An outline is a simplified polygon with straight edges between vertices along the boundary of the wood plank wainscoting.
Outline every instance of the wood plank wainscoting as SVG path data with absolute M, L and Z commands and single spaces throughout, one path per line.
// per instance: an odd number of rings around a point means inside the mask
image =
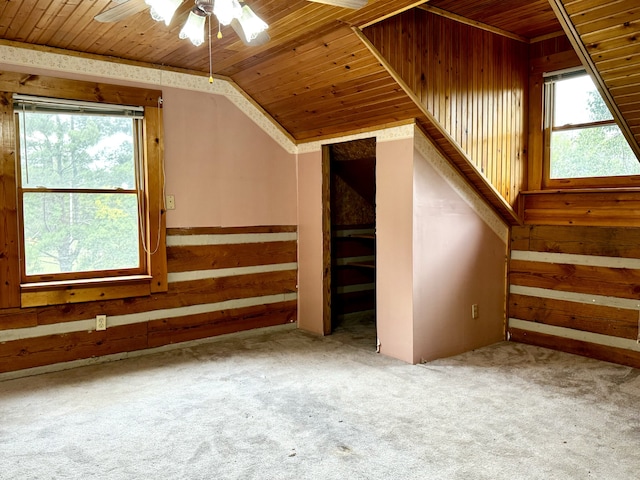
M 533 192 L 523 194 L 524 226 L 512 228 L 510 265 L 509 324 L 508 332 L 512 340 L 555 349 L 640 368 L 639 324 L 640 320 L 640 228 L 638 220 L 640 209 L 640 190 L 619 191 Z
M 513 340 L 628 365 L 640 368 L 640 346 L 638 342 L 640 311 L 640 189 L 543 190 L 543 130 L 542 126 L 543 104 L 543 73 L 579 66 L 580 61 L 565 35 L 532 43 L 530 53 L 529 122 L 531 126 L 529 144 L 528 192 L 521 193 L 519 200 L 524 226 L 512 228 L 511 235 L 509 313 L 508 335 Z
M 293 226 L 269 226 L 263 227 L 167 229 L 168 292 L 143 297 L 22 309 L 0 310 L 0 373 L 118 353 L 127 352 L 257 328 L 297 322 L 297 228 Z M 106 314 L 108 329 L 95 332 L 96 314 Z

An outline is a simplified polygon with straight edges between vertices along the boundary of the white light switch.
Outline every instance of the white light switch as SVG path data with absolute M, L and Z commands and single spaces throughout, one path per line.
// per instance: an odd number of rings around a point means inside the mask
M 171 210 L 175 209 L 175 196 L 173 195 L 167 195 L 166 198 L 166 208 L 167 210 Z

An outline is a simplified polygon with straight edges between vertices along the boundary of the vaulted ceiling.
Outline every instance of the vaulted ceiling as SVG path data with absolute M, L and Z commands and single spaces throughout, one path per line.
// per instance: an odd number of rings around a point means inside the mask
M 444 14 L 472 25 L 478 24 L 524 42 L 556 35 L 564 29 L 583 45 L 592 61 L 596 75 L 601 71 L 602 85 L 610 94 L 611 103 L 618 108 L 636 142 L 640 139 L 640 52 L 636 38 L 640 38 L 640 9 L 630 7 L 631 0 L 369 0 L 367 6 L 353 10 L 302 0 L 246 0 L 252 9 L 269 24 L 270 42 L 256 47 L 246 47 L 230 27 L 222 27 L 223 39 L 213 39 L 213 72 L 233 80 L 298 141 L 408 122 L 415 119 L 460 170 L 467 160 L 463 152 L 406 89 L 363 35 L 367 27 L 412 8 L 421 8 Z M 186 71 L 208 77 L 209 61 L 207 44 L 195 48 L 189 41 L 179 39 L 178 34 L 193 4 L 193 0 L 184 0 L 170 26 L 152 20 L 146 8 L 118 22 L 102 23 L 93 19 L 97 14 L 126 1 L 139 3 L 143 0 L 0 0 L 0 43 L 68 52 L 75 54 Z M 514 221 L 513 210 L 492 189 L 477 171 L 469 169 L 468 179 L 508 221 Z M 566 19 L 558 9 L 566 10 Z
M 358 30 L 409 9 L 426 4 L 527 37 L 541 35 L 562 30 L 546 0 L 509 0 L 507 9 L 502 0 L 370 0 L 364 8 L 354 10 L 301 0 L 246 0 L 252 9 L 269 24 L 270 42 L 258 47 L 246 47 L 230 27 L 222 27 L 222 39 L 213 38 L 213 73 L 231 78 L 281 124 L 297 140 L 358 130 L 412 119 L 421 114 L 413 102 L 365 44 Z M 124 0 L 0 0 L 0 38 L 7 40 L 128 61 L 139 62 L 207 74 L 209 69 L 207 44 L 195 48 L 188 40 L 179 40 L 178 34 L 194 4 L 192 0 L 184 0 L 169 27 L 152 19 L 147 8 L 117 22 L 103 23 L 94 20 L 94 16 L 118 4 Z M 144 4 L 143 0 L 127 0 L 127 3 Z

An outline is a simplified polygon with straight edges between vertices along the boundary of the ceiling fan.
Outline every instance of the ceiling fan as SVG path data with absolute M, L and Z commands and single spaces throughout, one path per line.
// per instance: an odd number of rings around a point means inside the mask
M 201 43 L 199 29 L 204 31 L 204 23 L 213 13 L 223 25 L 231 25 L 244 44 L 248 46 L 255 46 L 265 44 L 270 38 L 266 31 L 267 25 L 254 14 L 248 6 L 241 6 L 237 0 L 195 0 L 195 6 L 191 11 L 185 27 L 191 26 L 192 31 L 197 31 L 198 38 L 196 41 L 186 33 L 184 27 L 180 35 L 181 38 L 189 38 L 196 46 Z M 107 23 L 123 20 L 150 7 L 152 16 L 155 20 L 164 20 L 168 26 L 174 11 L 184 0 L 112 0 L 116 5 L 102 12 L 94 17 L 95 21 Z M 354 9 L 363 8 L 369 0 L 307 0 L 312 2 Z M 223 3 L 225 7 L 233 4 L 235 8 L 241 8 L 244 12 L 238 16 L 228 17 L 226 8 L 222 15 L 228 18 L 221 18 L 217 10 Z M 168 18 L 157 11 L 168 5 L 172 9 Z
M 191 10 L 186 22 L 179 34 L 179 38 L 184 39 L 188 38 L 196 47 L 205 42 L 205 30 L 208 25 L 209 67 L 209 83 L 214 83 L 213 72 L 211 29 L 211 17 L 214 16 L 218 21 L 218 38 L 223 38 L 219 25 L 231 26 L 244 44 L 248 46 L 256 46 L 265 44 L 271 39 L 267 32 L 268 25 L 261 19 L 241 0 L 194 0 L 195 5 Z M 116 22 L 149 8 L 151 16 L 155 21 L 164 21 L 168 27 L 177 8 L 182 4 L 184 0 L 112 0 L 117 4 L 94 17 L 97 22 Z M 309 0 L 315 2 L 352 8 L 359 8 L 365 6 L 369 0 Z

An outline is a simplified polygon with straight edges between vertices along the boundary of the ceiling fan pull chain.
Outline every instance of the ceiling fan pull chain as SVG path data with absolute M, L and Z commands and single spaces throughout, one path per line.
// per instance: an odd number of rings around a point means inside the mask
M 209 17 L 208 20 L 208 30 L 209 62 L 209 73 L 210 71 L 209 83 L 212 84 L 214 79 L 213 80 L 212 69 L 212 50 L 211 29 L 211 17 Z

